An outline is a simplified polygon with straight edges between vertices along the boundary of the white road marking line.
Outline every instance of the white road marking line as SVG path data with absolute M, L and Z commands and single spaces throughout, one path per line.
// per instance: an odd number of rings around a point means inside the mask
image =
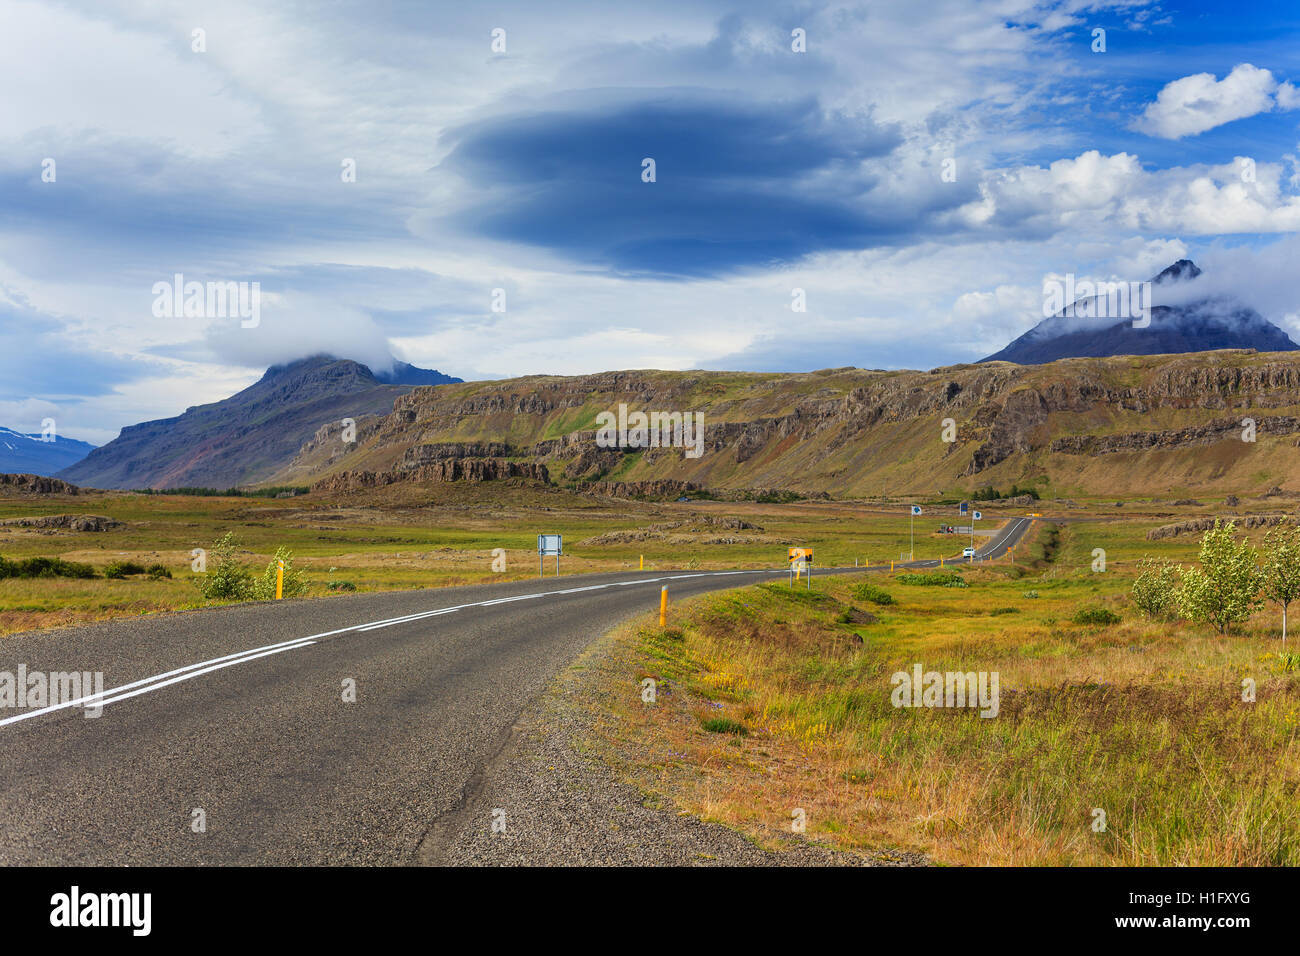
M 0 720 L 0 727 L 52 712 L 89 703 L 93 706 L 102 706 L 124 700 L 229 666 L 314 644 L 320 639 L 350 632 L 364 632 L 402 623 L 407 623 L 464 609 L 538 598 L 556 594 L 567 594 L 670 580 L 742 574 L 780 574 L 781 570 L 743 570 L 727 572 L 703 572 L 665 577 L 606 583 L 578 588 L 525 594 L 416 613 L 342 628 L 250 649 L 195 663 L 144 678 L 92 695 L 26 712 Z
M 100 700 L 96 697 L 97 705 L 104 706 L 142 694 L 147 693 L 218 670 L 244 663 L 250 660 L 301 648 L 318 642 L 309 639 L 297 644 L 277 648 L 250 655 L 183 674 L 162 682 L 153 684 L 111 697 L 106 696 L 115 692 L 111 691 L 105 692 L 105 698 Z
M 452 608 L 428 612 L 409 617 L 363 626 L 356 629 L 360 632 L 367 632 L 399 624 L 412 622 L 416 620 L 422 620 L 431 617 L 452 613 L 458 608 Z
M 289 650 L 308 643 L 315 643 L 315 638 L 327 635 L 316 635 L 244 651 L 218 658 L 193 664 L 160 674 L 154 675 L 107 690 L 100 694 L 90 695 L 20 714 L 0 720 L 0 727 L 46 713 L 94 702 L 96 707 L 106 696 L 146 685 L 151 689 L 158 681 L 213 664 L 228 666 L 256 656 L 263 656 L 263 652 L 275 652 L 279 650 Z

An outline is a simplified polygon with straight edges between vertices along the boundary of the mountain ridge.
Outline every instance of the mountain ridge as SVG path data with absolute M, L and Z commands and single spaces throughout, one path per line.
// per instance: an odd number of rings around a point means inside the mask
M 1157 305 L 1150 308 L 1150 325 L 1136 328 L 1131 317 L 1105 325 L 1106 318 L 1097 316 L 1096 302 L 1104 301 L 1104 296 L 1081 296 L 1012 341 L 1002 349 L 980 360 L 984 362 L 1006 361 L 1024 365 L 1041 364 L 1065 358 L 1128 355 L 1180 354 L 1250 347 L 1262 352 L 1292 351 L 1300 348 L 1285 332 L 1245 304 L 1228 297 L 1208 295 L 1181 305 Z M 1191 260 L 1181 258 L 1147 281 L 1165 291 L 1184 285 L 1189 293 L 1203 271 Z M 1080 305 L 1088 306 L 1085 314 L 1081 314 Z
M 40 434 L 26 433 L 0 426 L 0 473 L 24 473 L 50 477 L 60 470 L 73 465 L 86 457 L 96 446 L 86 442 L 55 435 L 52 440 L 47 440 Z
M 458 461 L 496 460 L 478 470 L 488 477 L 510 474 L 507 464 L 544 466 L 549 482 L 581 489 L 603 482 L 635 484 L 681 482 L 712 490 L 775 489 L 850 497 L 951 492 L 1035 481 L 1070 494 L 1119 495 L 1141 493 L 1155 480 L 1174 488 L 1245 491 L 1255 485 L 1300 488 L 1300 354 L 1226 350 L 1179 355 L 1072 358 L 1042 365 L 976 363 L 919 371 L 875 371 L 847 368 L 801 373 L 629 370 L 582 376 L 539 376 L 413 390 L 396 401 L 391 411 L 359 424 L 355 444 L 341 443 L 335 426 L 326 426 L 267 483 L 311 485 L 325 492 L 421 483 L 474 471 Z M 684 448 L 609 448 L 596 442 L 598 416 L 623 404 L 634 410 L 704 414 L 703 455 L 687 458 Z M 1242 418 L 1257 422 L 1258 441 L 1240 440 Z M 942 440 L 951 419 L 954 441 Z
M 221 401 L 188 408 L 178 416 L 125 426 L 118 437 L 55 475 L 76 484 L 105 488 L 230 487 L 259 482 L 289 459 L 325 422 L 379 414 L 391 409 L 394 400 L 434 376 L 451 379 L 437 372 L 396 362 L 385 383 L 363 363 L 322 354 L 272 366 L 253 385 Z

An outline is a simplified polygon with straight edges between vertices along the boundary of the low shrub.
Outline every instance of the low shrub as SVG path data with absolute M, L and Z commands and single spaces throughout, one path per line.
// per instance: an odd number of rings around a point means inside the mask
M 278 564 L 283 563 L 283 570 L 281 594 L 283 598 L 302 596 L 308 591 L 308 584 L 302 572 L 294 567 L 294 561 L 292 551 L 282 547 L 277 549 L 275 556 L 267 565 L 260 579 L 252 581 L 251 596 L 257 599 L 266 600 L 275 600 Z
M 147 570 L 141 563 L 129 561 L 114 561 L 109 563 L 104 570 L 104 576 L 109 579 L 121 579 L 131 575 L 144 574 Z
M 245 600 L 252 594 L 252 575 L 237 557 L 237 548 L 232 533 L 226 533 L 209 552 L 207 572 L 196 577 L 196 584 L 206 599 Z
M 0 557 L 0 579 L 9 578 L 43 578 L 64 577 L 80 579 L 90 579 L 96 576 L 94 568 L 87 564 L 66 561 L 56 558 L 35 557 L 13 561 Z
M 869 582 L 864 582 L 857 585 L 853 590 L 853 594 L 856 599 L 870 602 L 879 605 L 891 605 L 896 603 L 892 595 L 879 587 Z
M 718 716 L 705 719 L 701 722 L 702 728 L 709 732 L 731 734 L 743 736 L 748 732 L 744 724 L 730 718 Z
M 1072 618 L 1073 623 L 1085 625 L 1097 625 L 1106 626 L 1121 622 L 1121 616 L 1105 607 L 1083 607 L 1076 611 Z
M 967 582 L 956 572 L 937 572 L 913 573 L 904 573 L 896 576 L 896 580 L 902 584 L 922 586 L 934 586 L 967 587 Z

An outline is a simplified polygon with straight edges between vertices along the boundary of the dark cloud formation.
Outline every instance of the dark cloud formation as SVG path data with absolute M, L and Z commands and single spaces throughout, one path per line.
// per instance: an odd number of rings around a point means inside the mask
M 863 116 L 827 115 L 812 98 L 776 104 L 704 96 L 685 91 L 610 107 L 500 117 L 450 132 L 454 148 L 439 170 L 454 173 L 486 195 L 457 216 L 459 228 L 487 237 L 536 245 L 624 273 L 707 277 L 740 268 L 779 264 L 822 250 L 858 249 L 890 243 L 911 232 L 916 224 L 891 209 L 880 171 L 867 162 L 888 157 L 902 142 L 898 129 Z M 642 181 L 643 159 L 654 159 L 656 182 Z

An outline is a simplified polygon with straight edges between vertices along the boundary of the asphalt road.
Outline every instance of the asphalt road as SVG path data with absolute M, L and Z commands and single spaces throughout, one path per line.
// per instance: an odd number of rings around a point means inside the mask
M 641 572 L 575 576 L 467 587 L 244 605 L 18 635 L 0 639 L 0 673 L 103 672 L 105 690 L 98 718 L 81 706 L 0 708 L 0 863 L 10 865 L 410 864 L 443 858 L 438 821 L 449 817 L 507 739 L 516 717 L 587 644 L 628 616 L 657 608 L 660 588 L 667 584 L 672 599 L 779 578 L 785 571 Z M 1013 519 L 981 548 L 980 556 L 999 556 L 1029 528 L 1029 519 Z M 345 681 L 355 682 L 355 702 L 344 701 Z

